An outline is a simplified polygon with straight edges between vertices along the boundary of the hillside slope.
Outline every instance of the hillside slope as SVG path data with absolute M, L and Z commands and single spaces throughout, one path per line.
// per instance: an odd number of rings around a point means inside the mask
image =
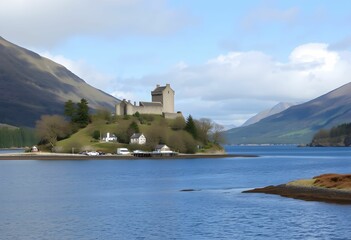
M 314 133 L 320 129 L 326 129 L 346 122 L 350 122 L 351 116 L 351 82 L 345 85 L 328 93 L 306 103 L 290 107 L 290 108 L 282 112 L 266 118 L 255 124 L 249 126 L 232 129 L 226 132 L 228 143 L 285 143 L 309 143 L 311 140 Z
M 64 102 L 70 99 L 77 103 L 81 98 L 87 99 L 90 107 L 94 109 L 101 108 L 106 108 L 113 110 L 114 106 L 119 100 L 89 85 L 71 72 L 63 66 L 56 63 L 33 52 L 20 47 L 13 44 L 0 37 L 0 123 L 5 123 L 18 126 L 24 126 L 33 127 L 42 114 L 62 114 Z

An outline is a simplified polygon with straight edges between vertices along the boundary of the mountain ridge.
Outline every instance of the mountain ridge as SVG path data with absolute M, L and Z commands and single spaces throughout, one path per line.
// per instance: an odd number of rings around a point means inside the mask
M 350 122 L 351 118 L 351 82 L 344 85 L 305 103 L 293 106 L 284 111 L 261 120 L 261 121 L 249 126 L 227 130 L 226 135 L 229 143 L 235 144 L 238 143 L 284 143 L 305 144 L 310 142 L 313 136 L 319 129 L 330 128 L 339 124 Z
M 271 108 L 260 112 L 247 120 L 242 126 L 242 127 L 251 125 L 262 120 L 263 119 L 275 114 L 279 113 L 287 109 L 292 106 L 296 105 L 296 103 L 282 102 L 280 102 Z
M 114 107 L 120 100 L 98 89 L 94 88 L 63 66 L 34 52 L 16 45 L 0 37 L 0 90 L 2 94 L 0 96 L 0 122 L 17 126 L 22 126 L 33 127 L 42 114 L 62 114 L 63 110 L 64 102 L 71 100 L 77 103 L 83 97 L 89 102 L 89 106 L 93 109 L 106 108 L 112 111 Z

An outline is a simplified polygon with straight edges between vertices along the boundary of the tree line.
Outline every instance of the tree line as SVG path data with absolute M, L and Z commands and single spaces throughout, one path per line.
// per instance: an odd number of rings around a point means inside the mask
M 314 136 L 312 141 L 310 145 L 313 146 L 351 146 L 351 123 L 345 123 L 340 125 L 339 125 L 328 130 L 324 129 L 319 130 Z
M 37 137 L 36 137 L 33 129 L 25 128 L 13 128 L 4 127 L 0 128 L 0 148 L 22 147 L 26 147 L 35 145 L 38 141 Z

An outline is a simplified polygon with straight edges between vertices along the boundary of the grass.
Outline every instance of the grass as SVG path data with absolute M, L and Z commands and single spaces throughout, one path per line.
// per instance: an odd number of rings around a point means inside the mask
M 278 137 L 281 138 L 288 137 L 301 136 L 306 135 L 311 133 L 311 130 L 307 128 L 303 129 L 295 131 L 289 132 Z
M 78 131 L 68 138 L 58 142 L 57 144 L 57 148 L 59 152 L 71 152 L 73 147 L 76 152 L 86 150 L 98 150 L 112 153 L 116 152 L 116 147 L 123 147 L 124 145 L 116 143 L 108 143 L 100 142 L 94 139 L 92 135 L 95 130 L 99 130 L 102 136 L 108 132 L 114 132 L 117 126 L 116 124 L 106 124 L 106 121 L 100 120 L 90 124 L 85 128 Z
M 312 179 L 302 179 L 293 181 L 286 184 L 287 186 L 304 187 L 317 187 L 321 188 L 339 190 L 350 191 L 351 189 L 351 175 L 330 174 L 327 174 L 316 177 Z
M 301 180 L 297 180 L 287 183 L 286 185 L 290 186 L 303 187 L 313 187 L 314 185 L 315 179 L 299 179 Z

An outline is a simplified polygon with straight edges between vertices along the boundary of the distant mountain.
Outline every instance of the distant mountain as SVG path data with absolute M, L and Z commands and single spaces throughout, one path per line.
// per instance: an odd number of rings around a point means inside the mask
M 260 121 L 261 120 L 272 115 L 279 113 L 287 109 L 292 106 L 296 105 L 296 103 L 280 102 L 272 108 L 270 109 L 265 110 L 257 114 L 246 121 L 242 126 L 242 127 L 250 125 Z
M 254 124 L 244 127 L 236 128 L 226 131 L 227 142 L 232 143 L 307 143 L 311 142 L 313 136 L 319 129 L 327 129 L 337 125 L 351 121 L 351 82 L 345 85 L 315 99 L 300 105 L 293 106 L 284 111 L 266 118 Z
M 115 105 L 119 100 L 89 85 L 71 72 L 63 66 L 56 63 L 33 52 L 20 47 L 13 44 L 0 37 L 0 122 L 17 126 L 24 126 L 33 127 L 42 114 L 62 114 L 64 104 L 68 99 L 77 102 L 82 98 L 87 99 L 90 107 L 94 109 L 105 108 L 113 110 Z
M 228 130 L 236 127 L 236 125 L 232 124 L 228 124 L 230 125 L 221 125 L 224 127 L 224 131 L 227 131 Z

